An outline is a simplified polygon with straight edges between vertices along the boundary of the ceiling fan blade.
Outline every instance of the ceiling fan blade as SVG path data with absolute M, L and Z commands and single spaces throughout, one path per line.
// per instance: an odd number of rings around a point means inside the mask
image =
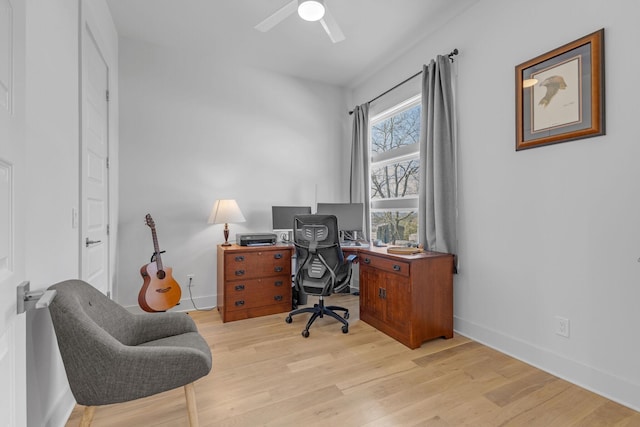
M 320 21 L 321 24 L 333 43 L 337 43 L 346 39 L 337 22 L 333 16 L 327 8 L 324 17 Z
M 298 0 L 292 0 L 284 6 L 255 26 L 254 28 L 260 31 L 265 32 L 269 30 L 275 26 L 297 10 Z

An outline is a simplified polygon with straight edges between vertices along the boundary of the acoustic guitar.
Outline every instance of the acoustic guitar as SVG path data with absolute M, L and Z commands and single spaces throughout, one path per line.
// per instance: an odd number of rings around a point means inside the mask
M 172 268 L 163 266 L 156 231 L 155 224 L 150 214 L 145 216 L 146 224 L 151 228 L 154 247 L 154 252 L 150 263 L 141 267 L 140 272 L 143 278 L 143 284 L 138 297 L 138 302 L 141 308 L 148 312 L 161 312 L 173 307 L 179 303 L 181 296 L 181 290 L 179 285 L 172 276 Z

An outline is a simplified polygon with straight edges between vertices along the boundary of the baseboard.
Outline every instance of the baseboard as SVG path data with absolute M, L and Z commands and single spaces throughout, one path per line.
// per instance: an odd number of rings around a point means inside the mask
M 44 424 L 45 427 L 64 427 L 66 424 L 76 404 L 76 402 L 68 385 L 52 406 L 52 408 L 47 415 Z
M 632 383 L 625 379 L 612 374 L 565 357 L 548 350 L 484 326 L 455 316 L 454 320 L 455 332 L 549 373 L 632 409 L 640 412 L 640 385 Z
M 187 292 L 185 298 L 185 292 L 183 292 L 179 305 L 169 310 L 178 312 L 193 311 L 197 309 L 204 310 L 208 310 L 216 306 L 216 296 L 211 296 L 199 297 L 191 299 Z M 132 305 L 130 306 L 124 306 L 127 310 L 133 313 L 145 313 L 138 305 Z
M 216 304 L 216 296 L 209 296 L 205 297 L 201 297 L 190 299 L 182 299 L 179 306 L 174 308 L 175 311 L 183 311 L 206 310 L 215 310 Z

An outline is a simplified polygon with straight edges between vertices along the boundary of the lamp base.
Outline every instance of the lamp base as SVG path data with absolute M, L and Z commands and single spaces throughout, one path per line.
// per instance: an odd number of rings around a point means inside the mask
M 225 223 L 225 227 L 223 231 L 225 242 L 220 245 L 223 246 L 231 246 L 231 243 L 228 242 L 229 234 L 229 232 L 228 223 Z

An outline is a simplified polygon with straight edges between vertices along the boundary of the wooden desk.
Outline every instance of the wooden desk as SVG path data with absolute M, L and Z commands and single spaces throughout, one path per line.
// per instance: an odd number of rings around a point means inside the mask
M 402 255 L 388 254 L 385 247 L 343 247 L 344 254 L 357 254 L 359 264 L 360 302 L 360 319 L 413 349 L 420 347 L 423 342 L 440 337 L 453 338 L 453 254 L 429 252 L 413 255 Z M 218 245 L 218 256 L 217 291 L 218 309 L 224 322 L 290 311 L 291 307 L 291 263 L 294 247 L 289 245 L 247 247 L 235 245 L 227 246 Z
M 385 247 L 358 248 L 358 247 L 343 248 L 346 253 L 357 253 L 359 261 L 360 297 L 360 319 L 399 341 L 412 349 L 420 347 L 423 342 L 437 337 L 453 338 L 453 255 L 441 253 L 429 252 L 413 255 L 402 255 L 388 254 Z
M 294 247 L 287 245 L 261 246 L 239 246 L 235 244 L 229 246 L 217 245 L 217 307 L 224 322 L 290 311 L 292 303 L 291 276 L 291 261 Z

